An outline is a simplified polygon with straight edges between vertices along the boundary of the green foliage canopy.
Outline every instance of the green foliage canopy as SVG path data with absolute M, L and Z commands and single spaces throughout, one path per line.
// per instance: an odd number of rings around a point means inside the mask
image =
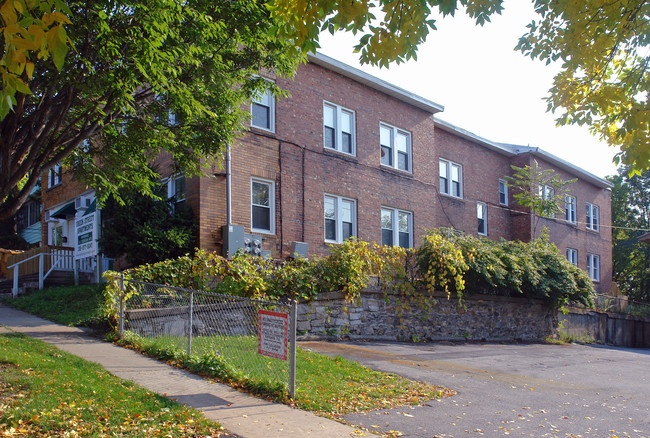
M 113 197 L 109 198 L 102 212 L 103 225 L 101 238 L 99 244 L 106 256 L 115 258 L 125 256 L 127 263 L 133 266 L 179 257 L 192 251 L 196 243 L 196 234 L 198 227 L 188 206 L 183 203 L 176 203 L 174 198 L 165 201 L 166 193 L 160 187 L 153 192 L 160 200 L 131 191 L 123 191 L 121 195 L 122 203 L 118 203 Z
M 614 159 L 617 163 L 621 161 L 632 170 L 641 171 L 650 168 L 650 4 L 645 0 L 588 0 L 582 1 L 560 0 L 535 0 L 535 8 L 541 19 L 529 24 L 527 33 L 520 40 L 517 48 L 530 57 L 540 59 L 549 63 L 556 60 L 562 62 L 562 70 L 556 76 L 547 98 L 548 110 L 559 113 L 557 120 L 559 125 L 574 124 L 590 126 L 591 131 L 611 146 L 620 146 L 622 152 Z
M 641 174 L 630 176 L 628 167 L 621 167 L 617 175 L 609 178 L 614 185 L 612 189 L 613 253 L 613 278 L 617 283 L 622 292 L 633 300 L 645 302 L 650 302 L 650 244 L 637 241 L 639 237 L 650 230 L 650 171 L 646 171 Z
M 0 122 L 0 219 L 15 213 L 41 177 L 55 164 L 61 162 L 79 180 L 95 188 L 103 200 L 123 186 L 151 194 L 155 178 L 147 164 L 162 151 L 170 152 L 177 167 L 189 175 L 199 173 L 205 157 L 218 157 L 224 147 L 242 128 L 242 123 L 249 115 L 244 104 L 254 94 L 273 85 L 258 76 L 263 70 L 291 75 L 300 58 L 290 44 L 269 35 L 274 23 L 263 3 L 256 0 L 237 0 L 222 2 L 191 0 L 180 3 L 174 0 L 141 1 L 88 0 L 67 2 L 71 22 L 65 35 L 73 49 L 68 52 L 60 69 L 36 52 L 26 52 L 26 61 L 35 65 L 23 69 L 19 76 L 29 88 L 15 92 L 13 108 Z M 23 0 L 7 0 L 15 6 Z M 4 60 L 9 55 L 5 40 Z
M 557 124 L 587 124 L 592 132 L 612 146 L 620 146 L 622 151 L 617 157 L 633 169 L 642 170 L 650 167 L 650 5 L 646 0 L 533 0 L 535 10 L 539 17 L 531 23 L 515 48 L 527 56 L 547 62 L 558 61 L 562 65 L 547 98 L 549 111 L 558 113 Z M 399 63 L 417 57 L 417 48 L 436 27 L 434 15 L 448 16 L 460 12 L 466 13 L 480 25 L 490 21 L 490 17 L 503 11 L 503 0 L 383 0 L 345 1 L 317 0 L 313 1 L 271 0 L 271 11 L 281 24 L 277 29 L 278 34 L 309 50 L 317 49 L 319 32 L 345 30 L 359 36 L 355 50 L 359 51 L 361 62 L 387 67 L 392 62 Z

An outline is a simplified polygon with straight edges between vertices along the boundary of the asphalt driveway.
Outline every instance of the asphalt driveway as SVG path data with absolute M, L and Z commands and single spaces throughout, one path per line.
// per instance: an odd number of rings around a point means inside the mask
M 524 436 L 541 437 L 650 437 L 650 351 L 597 346 L 532 344 L 520 345 L 478 344 L 414 344 L 375 342 L 301 342 L 302 347 L 330 355 L 338 355 L 364 364 L 372 368 L 447 387 L 458 391 L 458 395 L 417 407 L 406 407 L 345 416 L 346 421 L 380 432 L 398 431 L 407 437 Z

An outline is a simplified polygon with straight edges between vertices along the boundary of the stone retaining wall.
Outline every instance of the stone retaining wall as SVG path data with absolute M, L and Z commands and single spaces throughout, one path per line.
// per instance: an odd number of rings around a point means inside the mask
M 299 304 L 298 309 L 298 334 L 303 337 L 348 337 L 352 339 L 430 341 L 450 340 L 501 341 L 542 341 L 557 330 L 557 314 L 539 301 L 516 298 L 477 295 L 464 298 L 461 307 L 455 299 L 448 300 L 446 296 L 434 295 L 437 304 L 429 311 L 423 312 L 417 302 L 411 302 L 403 316 L 399 316 L 399 301 L 403 298 L 396 294 L 385 294 L 380 291 L 367 290 L 362 293 L 359 305 L 345 302 L 344 295 L 340 293 L 321 294 L 312 304 Z

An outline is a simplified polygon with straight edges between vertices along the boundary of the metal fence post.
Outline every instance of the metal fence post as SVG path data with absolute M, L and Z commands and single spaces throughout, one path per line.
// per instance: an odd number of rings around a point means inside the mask
M 38 285 L 40 291 L 44 288 L 44 253 L 40 253 L 39 256 L 39 283 Z
M 120 292 L 119 296 L 120 300 L 119 319 L 119 335 L 120 339 L 123 339 L 124 331 L 124 308 L 125 302 L 124 304 L 125 299 L 124 298 L 125 294 L 124 275 L 122 274 L 120 278 Z
M 289 374 L 289 383 L 288 392 L 291 399 L 295 398 L 295 389 L 296 367 L 296 352 L 297 344 L 296 340 L 297 322 L 297 301 L 292 299 L 290 313 L 290 334 L 289 332 L 290 341 Z
M 73 261 L 74 271 L 74 284 L 75 286 L 79 286 L 79 279 L 80 263 L 81 259 L 77 259 Z
M 13 285 L 12 292 L 12 296 L 15 300 L 18 296 L 19 280 L 19 269 L 20 265 L 19 263 L 14 266 Z
M 192 345 L 193 323 L 193 301 L 194 291 L 190 291 L 189 312 L 189 324 L 188 339 L 188 343 L 187 352 L 188 356 L 191 356 L 192 352 Z

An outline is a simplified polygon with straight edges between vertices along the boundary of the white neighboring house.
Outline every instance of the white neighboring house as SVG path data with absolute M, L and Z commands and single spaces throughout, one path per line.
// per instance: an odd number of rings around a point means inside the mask
M 74 263 L 79 262 L 79 271 L 84 272 L 97 272 L 98 276 L 102 273 L 97 271 L 97 261 L 100 256 L 98 246 L 101 219 L 100 212 L 96 207 L 96 200 L 94 191 L 89 191 L 79 196 L 57 205 L 45 211 L 45 222 L 47 226 L 47 244 L 54 247 L 53 251 L 73 250 L 73 258 L 67 257 L 55 258 L 54 263 L 58 263 L 57 270 L 74 270 Z M 110 269 L 112 260 L 104 260 L 101 264 L 102 271 Z

